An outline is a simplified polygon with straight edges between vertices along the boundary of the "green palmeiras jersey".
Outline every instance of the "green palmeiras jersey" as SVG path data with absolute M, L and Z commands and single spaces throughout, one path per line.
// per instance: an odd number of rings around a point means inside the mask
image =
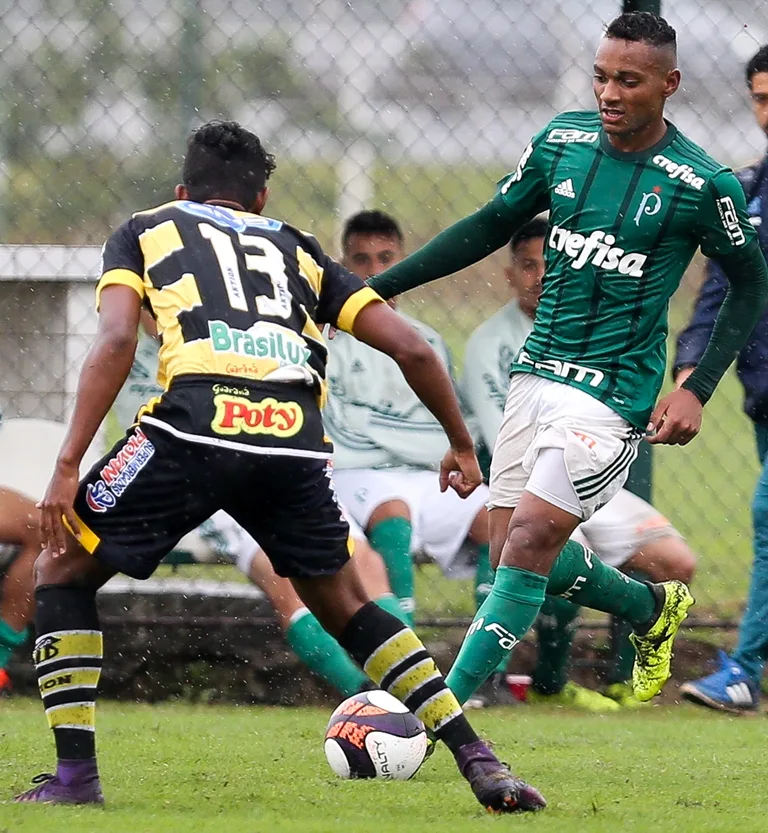
M 659 392 L 665 368 L 668 303 L 698 246 L 708 258 L 733 254 L 755 238 L 747 215 L 743 190 L 731 170 L 723 167 L 669 123 L 665 136 L 653 147 L 638 153 L 617 152 L 602 130 L 597 112 L 573 112 L 559 115 L 535 136 L 522 155 L 516 170 L 499 183 L 499 196 L 520 221 L 549 209 L 549 227 L 545 244 L 546 274 L 533 330 L 514 361 L 511 372 L 528 372 L 575 386 L 596 397 L 637 427 L 645 428 Z

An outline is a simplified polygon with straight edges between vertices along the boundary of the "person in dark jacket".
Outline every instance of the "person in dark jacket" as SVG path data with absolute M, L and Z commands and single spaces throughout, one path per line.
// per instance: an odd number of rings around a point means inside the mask
M 768 654 L 768 311 L 762 316 L 737 361 L 736 370 L 745 394 L 744 411 L 754 423 L 759 457 L 762 467 L 752 505 L 754 536 L 754 558 L 748 602 L 740 627 L 738 645 L 732 656 L 720 651 L 718 671 L 701 679 L 685 683 L 680 692 L 688 699 L 699 704 L 730 712 L 755 711 L 758 706 L 760 684 Z M 716 317 L 728 290 L 728 281 L 715 261 L 708 261 L 706 275 L 689 326 L 679 335 L 674 370 L 676 383 L 680 385 L 699 362 L 713 329 Z M 746 193 L 750 220 L 756 229 L 763 253 L 768 257 L 768 153 L 763 159 L 736 173 Z M 768 135 L 768 45 L 764 45 L 746 66 L 746 78 L 754 114 L 761 129 Z

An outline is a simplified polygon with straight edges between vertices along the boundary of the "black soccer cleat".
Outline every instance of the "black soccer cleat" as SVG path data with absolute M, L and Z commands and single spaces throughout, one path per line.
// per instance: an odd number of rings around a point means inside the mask
M 494 814 L 536 811 L 546 807 L 546 801 L 539 791 L 512 774 L 493 754 L 484 742 L 479 741 L 462 746 L 456 756 L 457 763 L 462 774 L 468 782 L 475 796 L 488 812 Z

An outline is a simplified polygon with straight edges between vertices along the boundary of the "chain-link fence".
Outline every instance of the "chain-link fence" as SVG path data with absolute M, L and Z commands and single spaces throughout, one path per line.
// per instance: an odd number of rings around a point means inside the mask
M 7 244 L 35 244 L 38 248 L 4 249 L 0 269 L 3 405 L 6 415 L 63 418 L 71 398 L 78 364 L 93 328 L 89 278 L 97 270 L 98 250 L 56 248 L 97 244 L 129 213 L 170 198 L 189 129 L 209 118 L 236 118 L 256 131 L 278 158 L 268 213 L 312 230 L 330 252 L 336 252 L 341 221 L 357 209 L 379 206 L 399 218 L 414 248 L 488 198 L 498 177 L 514 167 L 527 139 L 559 110 L 591 108 L 591 60 L 604 25 L 621 10 L 619 0 L 359 0 L 258 0 L 20 0 L 2 3 L 0 77 L 4 91 L 0 124 L 0 240 Z M 702 436 L 689 449 L 663 449 L 656 454 L 653 499 L 687 537 L 700 557 L 698 584 L 701 607 L 724 618 L 736 612 L 745 593 L 751 546 L 749 502 L 758 467 L 750 425 L 741 413 L 741 390 L 729 377 L 709 407 Z M 678 32 L 683 87 L 668 106 L 671 119 L 714 156 L 737 167 L 763 153 L 765 140 L 752 118 L 744 83 L 744 64 L 768 37 L 768 8 L 748 0 L 678 0 L 663 10 Z M 404 308 L 442 332 L 460 365 L 467 334 L 509 298 L 502 275 L 502 254 L 406 299 Z M 469 586 L 439 584 L 428 571 L 419 591 L 427 610 L 447 613 L 471 611 Z M 685 323 L 702 270 L 697 261 L 672 306 L 673 332 Z

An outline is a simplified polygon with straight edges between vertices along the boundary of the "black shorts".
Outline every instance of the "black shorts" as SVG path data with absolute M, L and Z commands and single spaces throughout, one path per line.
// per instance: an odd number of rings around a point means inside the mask
M 262 547 L 279 575 L 286 577 L 307 577 L 334 574 L 350 559 L 349 528 L 340 510 L 332 484 L 330 459 L 319 453 L 316 458 L 276 454 L 272 448 L 253 446 L 241 451 L 182 440 L 165 430 L 143 423 L 130 429 L 122 440 L 92 468 L 80 484 L 74 508 L 81 523 L 80 543 L 107 567 L 139 579 L 149 578 L 160 562 L 183 536 L 220 509 L 230 514 Z

